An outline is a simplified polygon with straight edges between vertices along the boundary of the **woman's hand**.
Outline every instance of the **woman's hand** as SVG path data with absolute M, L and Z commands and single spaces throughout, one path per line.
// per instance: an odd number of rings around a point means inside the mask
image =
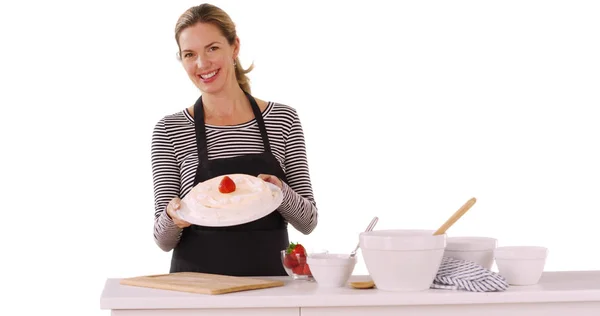
M 265 181 L 273 184 L 282 189 L 283 185 L 282 183 L 276 176 L 264 174 L 259 174 L 258 177 L 259 178 Z
M 180 208 L 180 200 L 177 196 L 171 200 L 167 206 L 167 213 L 169 216 L 178 227 L 182 229 L 190 226 L 191 224 L 179 218 L 175 212 Z

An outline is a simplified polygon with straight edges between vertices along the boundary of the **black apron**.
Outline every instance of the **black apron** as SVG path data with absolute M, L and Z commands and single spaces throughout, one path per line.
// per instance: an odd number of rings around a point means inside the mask
M 170 272 L 198 272 L 237 276 L 287 276 L 281 261 L 281 250 L 285 250 L 289 243 L 287 223 L 278 211 L 274 209 L 272 213 L 260 219 L 240 225 L 225 227 L 210 227 L 194 225 L 184 228 L 179 242 L 173 251 Z M 201 96 L 194 106 L 194 118 L 199 164 L 195 175 L 194 186 L 199 183 L 218 176 L 226 174 L 242 173 L 256 176 L 262 173 L 277 176 L 283 183 L 288 181 L 276 157 L 272 154 L 267 132 L 260 109 L 252 96 L 246 93 L 249 100 L 262 137 L 264 152 L 259 154 L 252 154 L 223 159 L 208 160 L 203 105 Z

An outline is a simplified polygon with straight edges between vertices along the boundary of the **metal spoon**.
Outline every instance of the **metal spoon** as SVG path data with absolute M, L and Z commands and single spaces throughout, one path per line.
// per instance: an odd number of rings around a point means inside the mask
M 378 216 L 374 217 L 366 229 L 365 232 L 369 232 L 373 230 L 378 221 Z M 356 253 L 360 246 L 360 240 L 359 242 L 354 250 L 351 252 L 350 257 L 351 258 L 355 257 Z

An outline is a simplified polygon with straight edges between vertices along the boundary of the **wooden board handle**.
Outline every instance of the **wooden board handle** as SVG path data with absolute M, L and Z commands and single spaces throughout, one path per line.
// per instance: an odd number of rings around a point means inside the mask
M 443 234 L 459 219 L 475 204 L 476 200 L 475 198 L 471 198 L 444 223 L 433 235 L 439 235 Z

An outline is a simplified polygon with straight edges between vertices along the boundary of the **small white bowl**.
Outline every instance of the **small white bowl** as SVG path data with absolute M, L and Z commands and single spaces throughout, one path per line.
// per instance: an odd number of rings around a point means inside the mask
M 499 274 L 506 278 L 507 282 L 511 285 L 533 285 L 538 283 L 543 273 L 548 253 L 548 249 L 544 247 L 534 246 L 506 246 L 497 248 L 494 255 Z
M 359 238 L 362 254 L 368 271 L 378 289 L 386 291 L 404 292 L 415 291 L 424 291 L 429 289 L 437 273 L 442 260 L 446 243 L 446 235 L 433 235 L 434 230 L 399 230 L 378 230 L 361 233 Z
M 316 254 L 309 254 L 307 258 L 307 263 L 310 268 L 313 277 L 320 287 L 326 287 L 330 288 L 339 287 L 344 287 L 351 276 L 356 264 L 356 256 L 351 258 L 349 254 L 314 253 Z
M 494 251 L 497 246 L 497 239 L 488 237 L 448 237 L 444 255 L 444 256 L 461 260 L 469 261 L 478 264 L 487 269 L 491 270 L 494 260 Z

